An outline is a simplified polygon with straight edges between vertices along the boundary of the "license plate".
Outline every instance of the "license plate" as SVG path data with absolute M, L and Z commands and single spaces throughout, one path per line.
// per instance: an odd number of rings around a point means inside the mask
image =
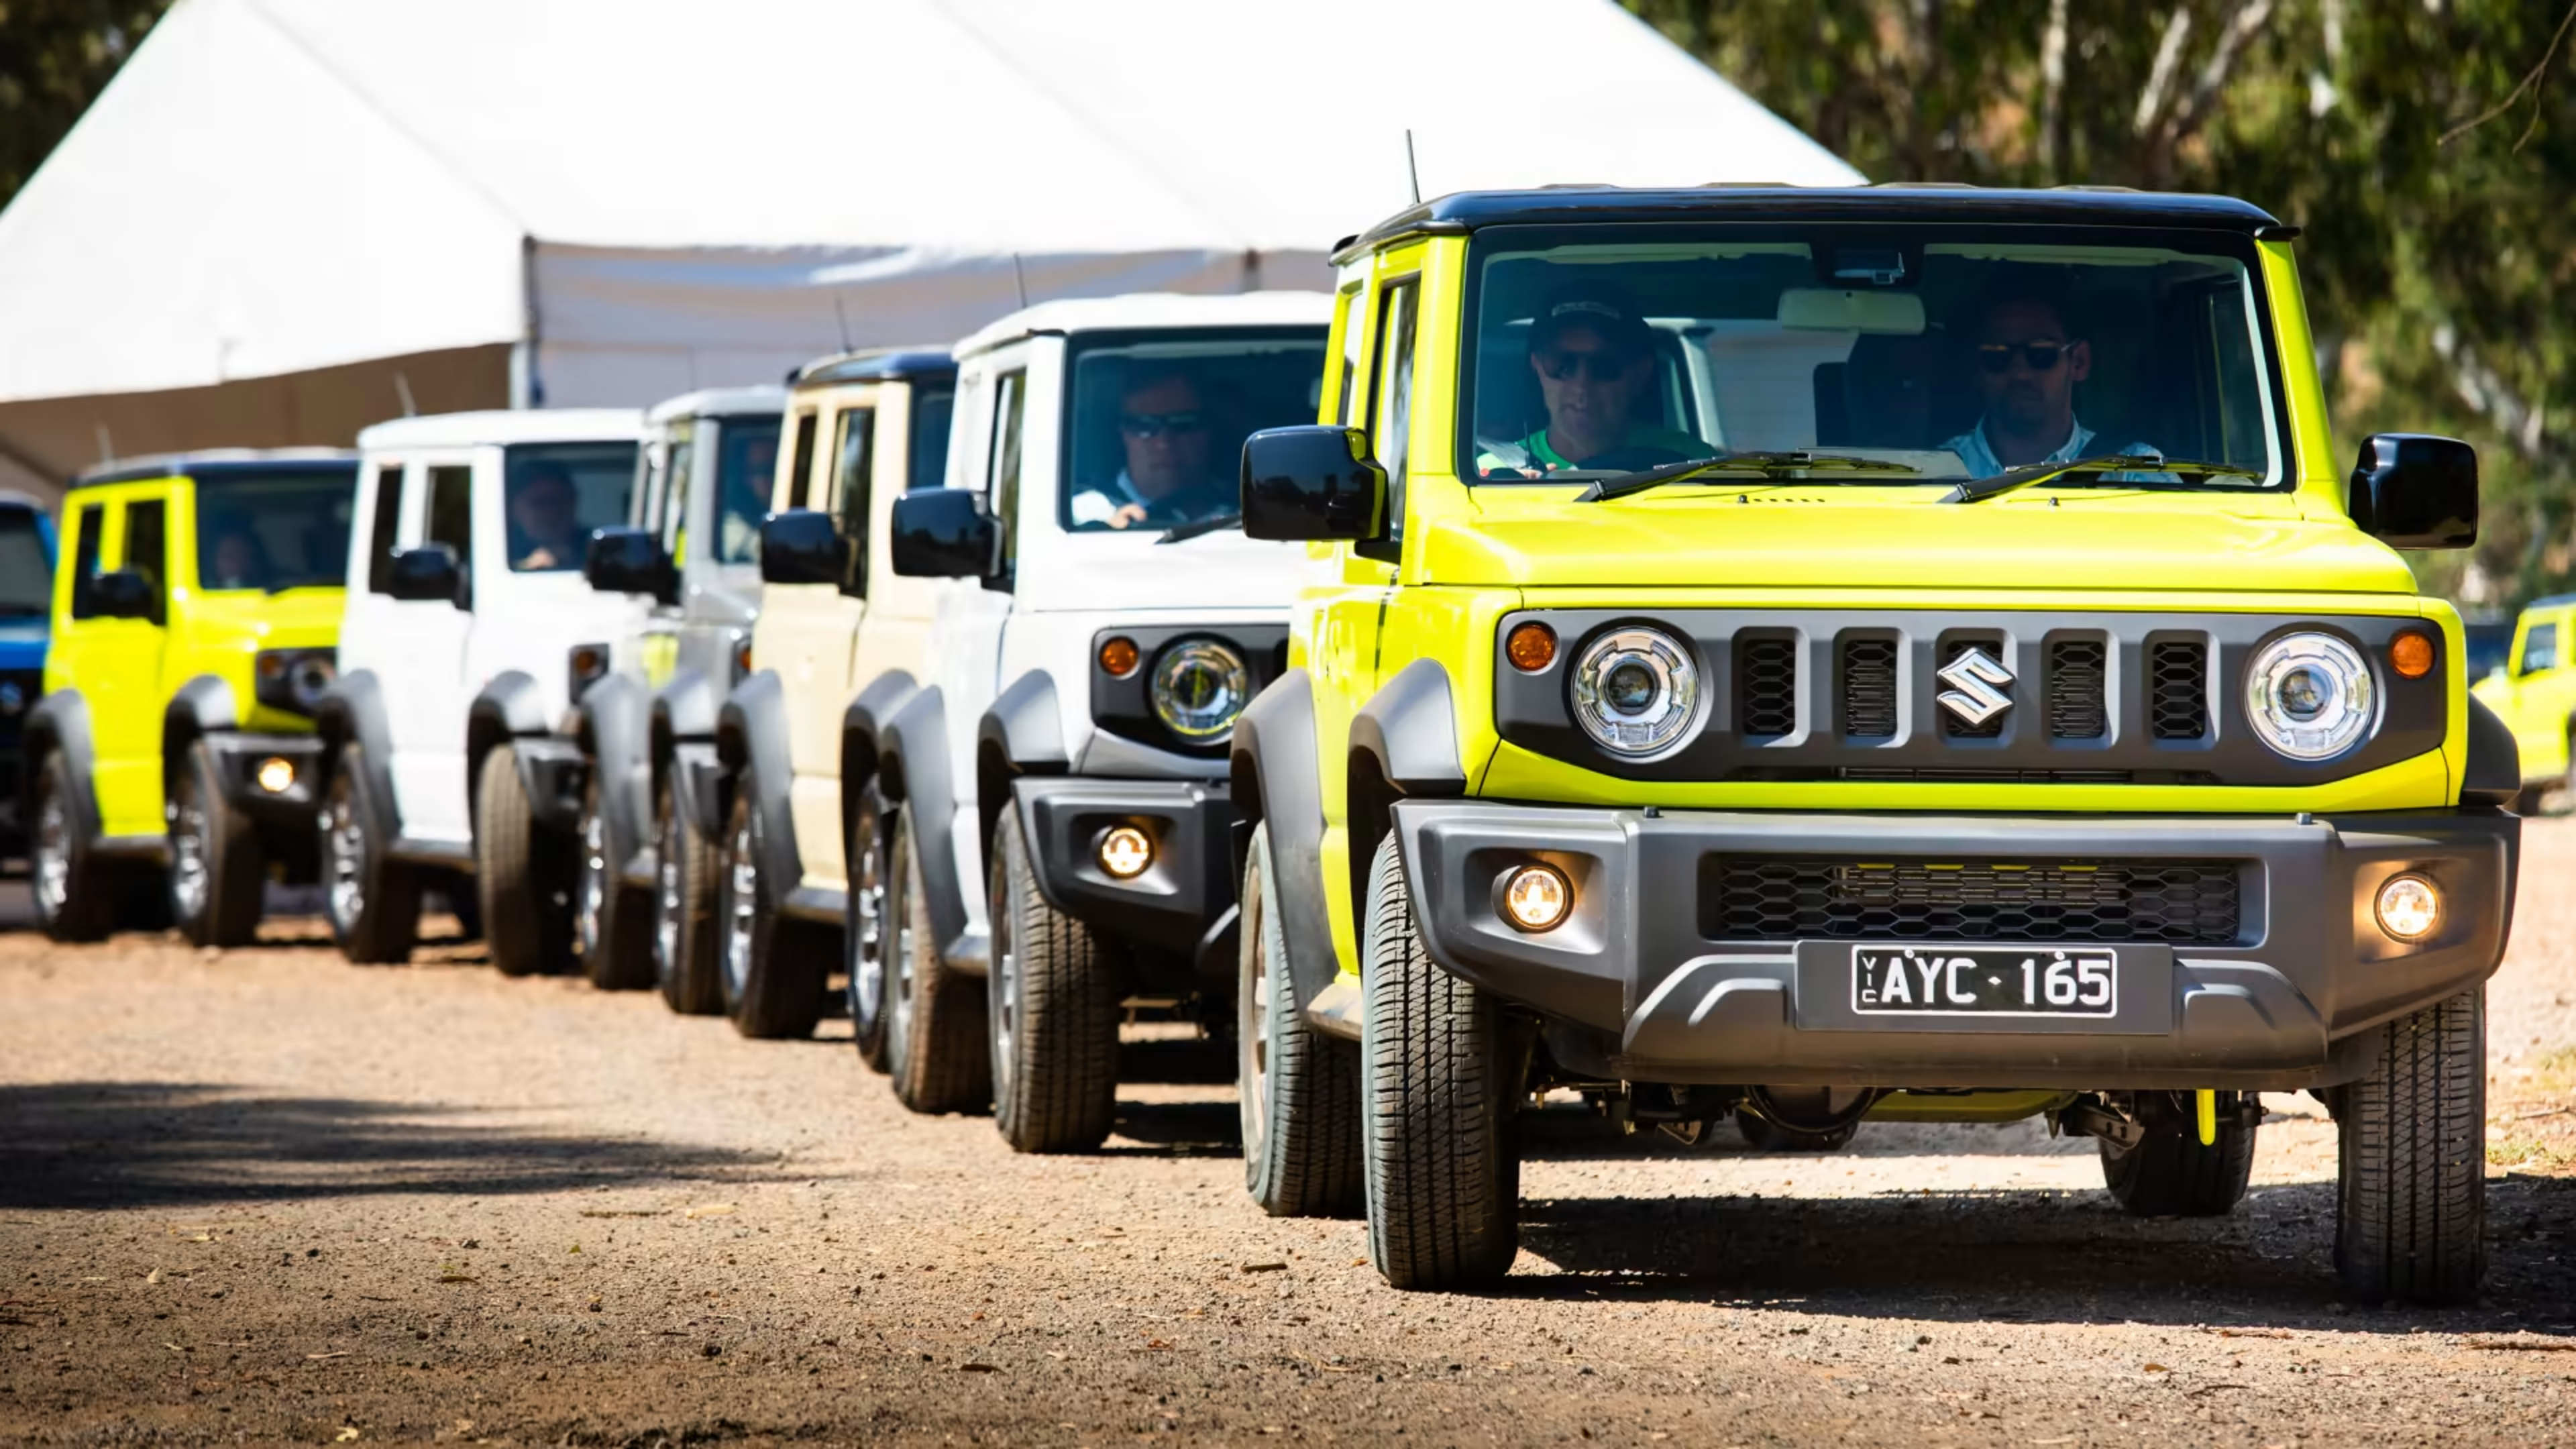
M 1929 1015 L 2106 1018 L 2118 1015 L 2119 967 L 2117 951 L 2107 948 L 2009 948 L 1926 944 L 1903 946 L 1853 945 L 1850 960 L 1852 1010 L 1860 1015 Z

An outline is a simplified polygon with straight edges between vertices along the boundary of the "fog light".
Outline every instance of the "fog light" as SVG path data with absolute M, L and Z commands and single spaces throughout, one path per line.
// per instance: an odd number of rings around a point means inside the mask
M 1502 894 L 1504 913 L 1517 928 L 1534 933 L 1552 930 L 1568 916 L 1572 902 L 1572 888 L 1563 873 L 1546 864 L 1529 864 L 1515 867 L 1504 879 Z
M 1153 862 L 1152 842 L 1142 830 L 1129 826 L 1111 828 L 1102 838 L 1097 850 L 1099 864 L 1114 878 L 1125 880 L 1141 875 Z
M 282 794 L 294 785 L 296 778 L 296 770 L 293 762 L 283 757 L 268 757 L 258 765 L 254 778 L 260 788 L 270 794 Z
M 2429 936 L 2440 926 L 2442 907 L 2439 889 L 2422 875 L 2394 876 L 2378 890 L 2375 906 L 2377 921 L 2383 932 L 2396 940 L 2414 942 Z

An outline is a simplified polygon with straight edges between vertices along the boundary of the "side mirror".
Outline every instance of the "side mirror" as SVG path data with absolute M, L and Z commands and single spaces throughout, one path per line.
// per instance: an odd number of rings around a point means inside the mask
M 760 566 L 763 582 L 777 584 L 838 584 L 842 576 L 845 546 L 830 514 L 818 510 L 794 509 L 768 514 L 761 525 Z
M 596 591 L 650 595 L 663 604 L 676 604 L 678 597 L 677 571 L 655 535 L 646 529 L 612 526 L 595 531 L 588 542 L 583 571 L 585 579 Z
M 998 568 L 1000 535 L 997 522 L 984 509 L 981 497 L 974 490 L 943 488 L 912 491 L 895 500 L 892 511 L 890 549 L 893 569 L 898 575 L 916 577 L 990 578 Z
M 387 591 L 395 599 L 409 601 L 445 601 L 466 608 L 464 574 L 452 545 L 435 543 L 394 551 L 388 576 Z
M 1241 508 L 1246 536 L 1266 540 L 1370 540 L 1385 534 L 1388 481 L 1385 470 L 1371 457 L 1365 430 L 1329 425 L 1304 425 L 1256 431 L 1246 439 L 1241 464 Z
M 121 569 L 98 574 L 90 583 L 91 596 L 98 616 L 126 619 L 152 619 L 158 592 L 151 580 L 141 572 L 130 569 Z
M 2477 458 L 2474 449 L 2461 441 L 2432 435 L 2384 433 L 2365 438 L 2350 480 L 2348 507 L 2357 526 L 2392 546 L 2407 549 L 2454 549 L 2471 547 L 2476 541 L 2479 515 Z

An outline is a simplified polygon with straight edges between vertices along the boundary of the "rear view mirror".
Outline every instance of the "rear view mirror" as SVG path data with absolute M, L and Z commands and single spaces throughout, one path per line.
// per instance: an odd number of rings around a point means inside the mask
M 395 599 L 409 601 L 446 601 L 461 609 L 469 607 L 465 592 L 465 579 L 454 548 L 446 543 L 434 543 L 394 551 L 386 591 Z
M 96 575 L 90 582 L 90 594 L 97 614 L 102 617 L 130 619 L 152 619 L 159 592 L 147 576 L 136 570 L 120 569 Z
M 830 514 L 819 510 L 795 509 L 769 514 L 762 523 L 760 539 L 760 565 L 763 582 L 779 584 L 836 584 L 841 580 L 845 550 L 843 540 Z
M 1329 425 L 1304 425 L 1255 431 L 1245 442 L 1241 466 L 1241 508 L 1246 536 L 1266 540 L 1370 540 L 1384 535 L 1388 490 L 1387 472 L 1372 458 L 1367 434 L 1361 429 Z
M 587 548 L 583 571 L 586 581 L 597 591 L 650 595 L 663 604 L 676 604 L 678 596 L 677 572 L 653 532 L 635 527 L 609 527 L 594 531 Z
M 1888 335 L 1921 335 L 1926 329 L 1926 313 L 1919 293 L 1813 288 L 1791 288 L 1781 292 L 1776 315 L 1777 325 L 1786 330 L 1838 331 Z
M 892 509 L 890 551 L 893 569 L 899 575 L 917 577 L 990 578 L 998 569 L 1000 533 L 995 520 L 984 510 L 980 496 L 974 490 L 942 488 L 913 491 L 896 499 Z
M 2470 547 L 2476 542 L 2479 514 L 2477 457 L 2473 448 L 2457 440 L 2431 435 L 2382 432 L 2364 440 L 2350 480 L 2348 508 L 2357 527 L 2392 546 L 2405 549 L 2453 549 Z

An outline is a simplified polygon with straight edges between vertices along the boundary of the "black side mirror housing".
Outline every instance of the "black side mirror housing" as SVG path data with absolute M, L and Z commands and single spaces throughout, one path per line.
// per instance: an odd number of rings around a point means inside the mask
M 409 601 L 448 601 L 460 609 L 468 607 L 464 574 L 453 546 L 441 542 L 394 551 L 386 591 L 395 599 Z
M 760 530 L 760 565 L 763 582 L 778 584 L 838 584 L 842 577 L 846 545 L 829 514 L 820 510 L 792 509 L 767 515 Z
M 586 581 L 597 591 L 650 595 L 664 605 L 678 602 L 678 573 L 656 536 L 649 530 L 630 527 L 608 527 L 594 531 L 587 546 L 583 571 Z
M 2349 482 L 2348 507 L 2357 527 L 2397 549 L 2465 549 L 2476 542 L 2479 518 L 2478 465 L 2475 450 L 2463 441 L 2432 435 L 2381 432 L 2364 440 Z
M 998 571 L 1000 535 L 997 521 L 985 511 L 980 495 L 973 490 L 941 488 L 912 491 L 896 499 L 892 508 L 890 549 L 893 572 L 906 577 L 990 578 Z
M 128 619 L 153 619 L 159 592 L 147 576 L 137 570 L 119 569 L 98 574 L 90 581 L 90 590 L 96 613 L 102 617 Z
M 1384 536 L 1389 488 L 1386 470 L 1373 459 L 1365 430 L 1331 425 L 1304 425 L 1256 431 L 1245 441 L 1241 466 L 1241 506 L 1244 530 L 1250 538 L 1279 541 L 1328 540 L 1364 541 Z

